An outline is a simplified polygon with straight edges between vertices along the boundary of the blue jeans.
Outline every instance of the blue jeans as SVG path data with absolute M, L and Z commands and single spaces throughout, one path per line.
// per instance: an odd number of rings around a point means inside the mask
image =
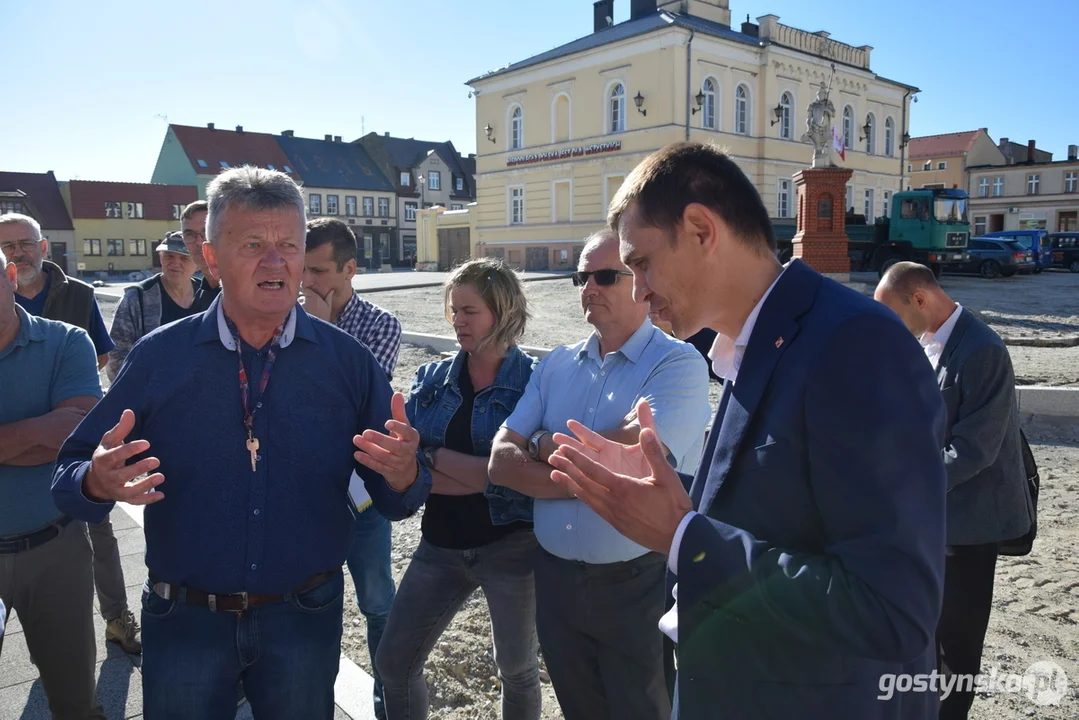
M 370 506 L 357 516 L 354 538 L 347 560 L 347 565 L 355 586 L 359 609 L 366 619 L 367 629 L 367 640 L 374 680 L 374 710 L 377 718 L 385 718 L 383 685 L 375 664 L 375 656 L 386 626 L 395 595 L 395 587 L 391 569 L 390 555 L 391 547 L 391 523 Z
M 465 602 L 478 587 L 484 593 L 491 617 L 495 662 L 502 685 L 501 720 L 540 720 L 541 705 L 533 566 L 538 546 L 533 532 L 521 530 L 488 545 L 468 550 L 452 550 L 435 547 L 422 539 L 404 576 L 386 631 L 386 641 L 378 650 L 376 663 L 385 681 L 387 714 L 391 720 L 424 720 L 428 714 L 428 691 L 424 676 L 424 664 L 437 641 Z
M 153 592 L 148 581 L 142 593 L 142 677 L 145 720 L 233 720 L 236 714 L 237 687 L 241 682 L 254 716 L 261 720 L 305 718 L 330 720 L 334 715 L 334 685 L 340 661 L 344 578 L 342 573 L 283 602 L 255 607 L 242 613 L 216 612 L 181 602 L 181 598 L 165 599 Z

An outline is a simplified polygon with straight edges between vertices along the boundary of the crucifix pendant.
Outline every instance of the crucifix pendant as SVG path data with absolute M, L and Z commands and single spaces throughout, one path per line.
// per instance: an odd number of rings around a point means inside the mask
M 246 447 L 250 454 L 252 472 L 257 470 L 257 452 L 259 448 L 259 443 L 258 439 L 250 435 L 246 441 Z

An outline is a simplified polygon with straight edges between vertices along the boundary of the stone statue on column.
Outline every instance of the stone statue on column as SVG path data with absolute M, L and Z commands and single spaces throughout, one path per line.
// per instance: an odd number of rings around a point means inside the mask
M 817 92 L 816 99 L 807 107 L 806 130 L 801 139 L 812 144 L 814 149 L 811 167 L 836 167 L 831 155 L 832 139 L 832 119 L 835 114 L 835 108 L 829 97 L 829 90 L 823 81 Z

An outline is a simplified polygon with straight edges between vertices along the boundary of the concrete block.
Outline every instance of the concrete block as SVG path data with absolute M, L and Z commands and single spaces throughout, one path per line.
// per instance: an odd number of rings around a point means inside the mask
M 372 697 L 373 691 L 373 678 L 346 657 L 342 656 L 334 690 L 335 701 L 338 707 L 352 720 L 375 720 Z
M 1079 418 L 1079 388 L 1067 388 L 1032 386 L 1022 386 L 1017 388 L 1017 394 L 1019 398 L 1019 409 L 1022 414 L 1029 415 L 1068 418 Z

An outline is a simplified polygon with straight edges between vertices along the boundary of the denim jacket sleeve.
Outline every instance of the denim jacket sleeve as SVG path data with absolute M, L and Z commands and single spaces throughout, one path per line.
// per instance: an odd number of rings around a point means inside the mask
M 488 500 L 492 524 L 502 525 L 517 521 L 533 522 L 534 499 L 510 488 L 493 484 L 488 477 L 484 494 Z M 513 376 L 521 381 L 515 393 L 510 407 L 506 407 L 502 413 L 496 413 L 497 417 L 492 417 L 497 423 L 494 429 L 495 434 L 514 409 L 524 392 L 533 371 L 539 360 L 519 351 L 513 355 L 515 360 L 520 363 L 520 371 Z M 502 403 L 495 402 L 496 409 L 503 410 Z

